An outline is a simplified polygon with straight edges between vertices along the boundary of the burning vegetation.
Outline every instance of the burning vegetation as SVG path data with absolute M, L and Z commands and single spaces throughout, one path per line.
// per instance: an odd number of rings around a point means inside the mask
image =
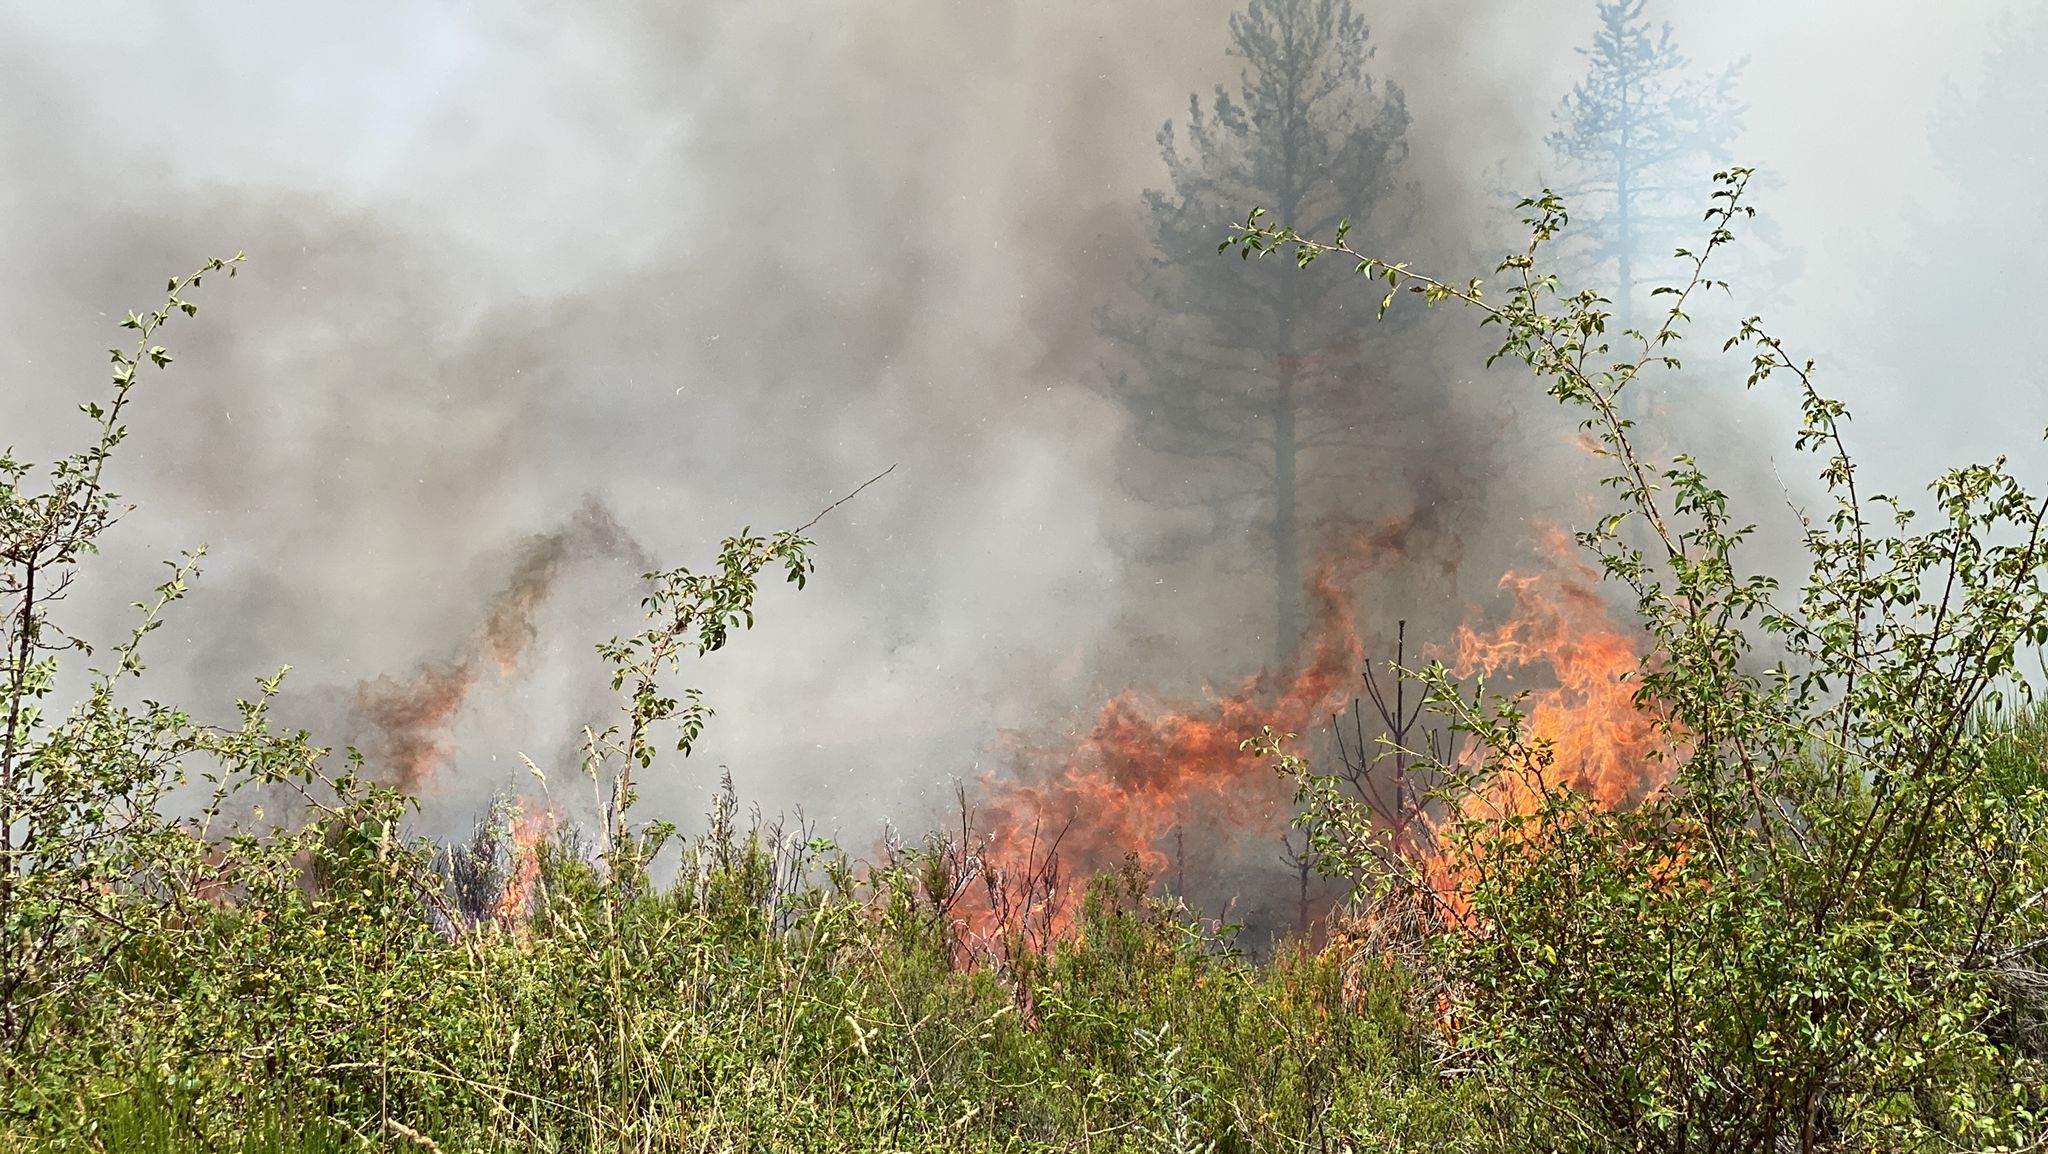
M 1527 767 L 1529 789 L 1565 787 L 1581 791 L 1603 807 L 1614 808 L 1636 800 L 1658 783 L 1655 719 L 1637 706 L 1632 680 L 1643 657 L 1640 629 L 1625 630 L 1614 620 L 1597 572 L 1561 531 L 1552 530 L 1543 538 L 1541 567 L 1508 572 L 1499 587 L 1512 603 L 1507 621 L 1490 631 L 1461 626 L 1446 664 L 1458 679 L 1508 677 L 1513 684 L 1527 684 L 1533 674 L 1555 684 L 1533 690 L 1526 704 L 1529 743 L 1546 751 L 1547 764 Z M 1529 796 L 1498 798 L 1501 813 L 1527 811 Z
M 1297 814 L 1293 788 L 1244 744 L 1263 729 L 1319 737 L 1329 727 L 1349 783 L 1406 853 L 1430 856 L 1438 814 L 1427 794 L 1433 762 L 1456 766 L 1469 753 L 1441 733 L 1417 748 L 1413 708 L 1381 702 L 1376 720 L 1358 693 L 1362 673 L 1376 703 L 1381 685 L 1367 663 L 1359 612 L 1373 575 L 1462 554 L 1436 524 L 1393 518 L 1330 530 L 1302 590 L 1311 625 L 1292 668 L 1267 668 L 1229 689 L 1178 702 L 1133 687 L 1105 701 L 1075 736 L 1061 743 L 1008 732 L 998 742 L 1006 773 L 988 772 L 962 800 L 962 828 L 936 852 L 949 863 L 929 897 L 958 927 L 964 953 L 998 958 L 1021 947 L 1043 949 L 1074 931 L 1079 885 L 1100 874 L 1131 870 L 1210 916 L 1301 929 L 1317 923 L 1342 893 L 1309 881 L 1315 864 L 1303 850 L 1277 862 L 1274 852 Z M 1635 708 L 1629 676 L 1639 663 L 1639 643 L 1612 618 L 1595 572 L 1554 529 L 1538 543 L 1534 565 L 1507 573 L 1498 584 L 1506 616 L 1495 625 L 1460 624 L 1450 644 L 1421 651 L 1456 675 L 1525 689 L 1531 746 L 1542 758 L 1487 801 L 1502 814 L 1527 811 L 1546 788 L 1571 788 L 1608 807 L 1628 804 L 1652 786 L 1654 724 Z M 537 635 L 535 620 L 572 555 L 593 550 L 638 556 L 637 546 L 594 504 L 560 529 L 528 542 L 461 653 L 403 679 L 383 678 L 358 689 L 373 770 L 406 793 L 429 792 L 454 757 L 452 722 L 481 682 L 505 683 L 519 672 Z M 448 859 L 468 922 L 518 927 L 534 899 L 542 844 L 570 828 L 559 805 L 528 800 L 487 816 L 464 860 Z M 1456 866 L 1439 861 L 1428 867 L 1447 891 L 1455 888 Z
M 1428 749 L 1404 748 L 1415 713 L 1400 705 L 1385 707 L 1369 732 L 1357 692 L 1364 656 L 1357 606 L 1364 575 L 1409 560 L 1407 523 L 1394 521 L 1340 536 L 1341 547 L 1313 566 L 1304 597 L 1315 623 L 1295 669 L 1267 669 L 1230 691 L 1176 704 L 1130 689 L 1108 700 L 1071 743 L 1049 745 L 1010 735 L 1010 776 L 984 775 L 980 800 L 961 834 L 983 883 L 961 914 L 971 936 L 985 943 L 1013 931 L 1042 944 L 1069 930 L 1074 902 L 1066 887 L 1129 863 L 1177 895 L 1221 895 L 1212 915 L 1264 913 L 1289 900 L 1268 852 L 1295 816 L 1293 788 L 1243 745 L 1262 729 L 1307 735 L 1331 724 L 1353 788 L 1395 835 L 1402 851 L 1430 856 L 1435 815 L 1422 778 L 1432 757 L 1454 767 L 1471 753 L 1441 734 Z M 1501 578 L 1507 618 L 1491 628 L 1464 624 L 1448 649 L 1428 652 L 1461 679 L 1477 676 L 1525 689 L 1530 747 L 1544 751 L 1491 804 L 1499 813 L 1526 812 L 1544 789 L 1576 789 L 1603 807 L 1627 804 L 1655 785 L 1654 724 L 1635 707 L 1630 679 L 1640 662 L 1641 643 L 1613 617 L 1594 570 L 1553 530 L 1541 540 L 1536 564 Z M 1308 866 L 1300 868 L 1300 925 L 1308 922 Z M 1457 870 L 1438 861 L 1428 867 L 1449 888 Z
M 625 558 L 645 569 L 651 567 L 644 552 L 604 506 L 592 500 L 559 528 L 531 538 L 518 551 L 506 581 L 488 600 L 483 617 L 455 655 L 425 665 L 407 677 L 385 675 L 356 687 L 354 704 L 355 723 L 364 734 L 361 744 L 374 772 L 387 783 L 414 796 L 428 789 L 455 753 L 450 727 L 481 681 L 488 677 L 502 685 L 519 673 L 539 635 L 535 618 L 572 562 L 592 557 Z
M 436 661 L 358 687 L 350 715 L 367 774 L 270 723 L 276 677 L 223 728 L 130 690 L 145 642 L 197 566 L 180 562 L 129 641 L 81 673 L 63 602 L 122 508 L 100 483 L 137 378 L 172 361 L 153 335 L 225 261 L 172 284 L 115 362 L 111 400 L 83 405 L 98 439 L 45 471 L 0 455 L 0 697 L 0 1150 L 210 1148 L 506 1150 L 1395 1151 L 1831 1154 L 2042 1151 L 2048 1130 L 2048 707 L 2024 706 L 2019 656 L 2048 643 L 2048 507 L 1998 462 L 1944 473 L 1923 522 L 1861 503 L 1837 404 L 1754 318 L 1736 336 L 1752 384 L 1796 379 L 1798 435 L 1834 505 L 1803 537 L 1813 568 L 1794 596 L 1737 562 L 1748 533 L 1688 455 L 1650 463 L 1632 445 L 1639 377 L 1672 371 L 1707 258 L 1748 222 L 1746 168 L 1717 175 L 1706 244 L 1652 332 L 1638 331 L 1633 255 L 1584 213 L 1620 284 L 1566 292 L 1538 260 L 1569 215 L 1553 194 L 1526 201 L 1530 245 L 1466 288 L 1357 249 L 1401 240 L 1409 116 L 1398 87 L 1367 78 L 1368 30 L 1344 0 L 1254 0 L 1228 25 L 1245 82 L 1160 134 L 1173 188 L 1148 194 L 1152 242 L 1129 311 L 1103 314 L 1122 359 L 1109 389 L 1152 452 L 1188 462 L 1217 542 L 1252 541 L 1273 596 L 1268 667 L 1184 698 L 1136 685 L 1089 704 L 1065 740 L 1009 732 L 952 829 L 855 859 L 806 823 L 743 817 L 728 774 L 705 827 L 683 831 L 635 804 L 634 781 L 679 772 L 712 714 L 683 672 L 751 627 L 765 576 L 802 588 L 814 570 L 807 531 L 886 471 L 788 532 L 728 536 L 703 568 L 658 569 L 599 504 L 521 546 Z M 1351 278 L 1300 279 L 1320 256 L 1374 278 L 1381 313 L 1412 298 L 1478 309 L 1581 427 L 1619 507 L 1578 540 L 1547 530 L 1485 602 L 1432 622 L 1412 656 L 1397 586 L 1443 588 L 1500 571 L 1465 552 L 1503 503 L 1470 462 L 1523 474 L 1452 436 L 1426 450 L 1459 462 L 1365 494 L 1337 474 L 1402 475 L 1423 451 L 1399 426 L 1463 421 L 1365 318 Z M 502 796 L 456 846 L 419 836 L 419 797 L 446 808 L 487 701 L 538 702 L 541 642 L 578 560 L 603 554 L 640 564 L 642 629 L 599 644 L 609 715 L 568 695 L 600 836 L 589 840 L 552 797 Z M 1603 174 L 1631 148 L 1645 90 L 1689 117 L 1720 89 L 1639 83 L 1682 65 L 1633 0 L 1614 0 L 1558 134 L 1568 158 Z M 1649 243 L 1650 214 L 1623 180 L 1610 216 L 1626 245 Z M 1602 573 L 1628 576 L 1641 622 L 1613 614 Z M 1217 205 L 1249 213 L 1220 243 L 1248 259 L 1217 261 Z M 1303 531 L 1315 514 L 1355 504 L 1359 521 Z M 1639 516 L 1648 560 L 1614 528 Z M 1280 190 L 1269 219 L 1241 203 Z

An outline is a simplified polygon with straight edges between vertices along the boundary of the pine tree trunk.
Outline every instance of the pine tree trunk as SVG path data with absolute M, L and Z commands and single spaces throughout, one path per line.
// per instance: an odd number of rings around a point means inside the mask
M 1284 670 L 1293 666 L 1301 633 L 1301 572 L 1297 517 L 1297 416 L 1294 392 L 1297 367 L 1291 353 L 1282 353 L 1274 417 L 1274 505 L 1275 603 L 1274 635 L 1276 668 Z
M 1300 551 L 1298 535 L 1298 442 L 1296 385 L 1299 366 L 1295 329 L 1299 279 L 1287 276 L 1282 282 L 1277 319 L 1278 378 L 1275 399 L 1273 446 L 1275 589 L 1274 649 L 1276 670 L 1292 670 L 1302 633 Z M 1305 108 L 1296 113 L 1298 95 L 1290 88 L 1288 99 L 1290 114 L 1282 125 L 1282 164 L 1276 205 L 1289 228 L 1297 225 L 1303 186 L 1299 171 L 1300 136 L 1305 130 Z

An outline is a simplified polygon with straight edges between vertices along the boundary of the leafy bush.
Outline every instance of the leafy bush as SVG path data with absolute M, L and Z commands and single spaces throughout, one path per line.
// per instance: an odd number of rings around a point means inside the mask
M 119 1035 L 94 1037 L 76 1049 L 53 1045 L 54 1038 L 90 1037 L 81 1024 L 140 1010 L 138 975 L 192 968 L 275 912 L 295 907 L 304 866 L 337 862 L 354 851 L 332 835 L 345 830 L 388 831 L 403 809 L 403 800 L 348 771 L 330 776 L 304 733 L 273 731 L 267 710 L 284 674 L 263 680 L 233 726 L 210 726 L 161 701 L 130 701 L 124 690 L 144 672 L 143 645 L 197 572 L 198 552 L 170 564 L 171 576 L 141 603 L 133 632 L 80 677 L 59 675 L 63 655 L 94 659 L 94 649 L 55 618 L 102 536 L 128 508 L 105 484 L 105 467 L 130 431 L 124 422 L 145 367 L 164 368 L 172 357 L 154 338 L 173 317 L 198 312 L 185 295 L 213 272 L 232 274 L 239 255 L 169 283 L 163 304 L 146 314 L 129 313 L 122 326 L 139 334 L 132 351 L 114 350 L 111 394 L 80 407 L 97 429 L 89 447 L 40 469 L 0 452 L 0 646 L 6 654 L 0 709 L 0 1055 L 17 1113 L 35 1112 L 51 1072 L 74 1060 L 90 1067 L 120 1045 Z M 284 792 L 307 820 L 260 831 L 225 816 L 257 789 Z M 173 816 L 173 794 L 196 786 L 199 801 Z
M 2048 1106 L 2037 1028 L 2048 842 L 2048 781 L 2020 655 L 2048 641 L 2048 508 L 1997 461 L 1950 470 L 1931 482 L 1927 510 L 1864 489 L 1845 444 L 1846 407 L 1818 391 L 1814 370 L 1753 316 L 1724 345 L 1749 356 L 1748 386 L 1789 378 L 1802 406 L 1796 448 L 1815 457 L 1830 508 L 1801 518 L 1811 571 L 1792 595 L 1741 564 L 1750 527 L 1689 456 L 1658 465 L 1641 452 L 1622 400 L 1655 373 L 1672 371 L 1696 301 L 1715 288 L 1708 264 L 1749 217 L 1746 169 L 1719 174 L 1704 246 L 1677 254 L 1687 276 L 1656 292 L 1669 306 L 1655 331 L 1609 334 L 1607 302 L 1591 291 L 1568 293 L 1540 267 L 1543 248 L 1567 227 L 1566 207 L 1551 194 L 1527 202 L 1530 246 L 1500 265 L 1509 285 L 1500 299 L 1353 251 L 1342 228 L 1324 242 L 1248 219 L 1225 246 L 1247 257 L 1285 250 L 1303 265 L 1333 255 L 1386 284 L 1383 312 L 1402 290 L 1473 306 L 1505 333 L 1497 356 L 1522 360 L 1597 440 L 1616 507 L 1579 541 L 1632 596 L 1649 642 L 1634 701 L 1659 727 L 1647 798 L 1617 811 L 1594 806 L 1512 699 L 1456 686 L 1440 663 L 1417 671 L 1436 707 L 1477 745 L 1474 761 L 1441 766 L 1440 823 L 1429 861 L 1404 857 L 1295 759 L 1324 849 L 1419 917 L 1430 982 L 1447 997 L 1446 1045 L 1467 1052 L 1499 1090 L 1499 1119 L 1516 1144 L 1571 1150 L 1923 1150 L 2020 1148 L 2042 1139 Z

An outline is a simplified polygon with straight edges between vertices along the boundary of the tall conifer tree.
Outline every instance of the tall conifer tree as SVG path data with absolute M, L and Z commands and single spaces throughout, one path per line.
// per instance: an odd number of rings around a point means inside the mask
M 1265 532 L 1274 580 L 1273 653 L 1285 665 L 1301 639 L 1303 489 L 1324 454 L 1358 446 L 1375 425 L 1375 379 L 1385 375 L 1377 352 L 1392 330 L 1369 328 L 1374 317 L 1342 275 L 1306 276 L 1276 261 L 1243 263 L 1218 258 L 1228 223 L 1258 205 L 1268 221 L 1322 236 L 1348 216 L 1360 238 L 1389 237 L 1408 205 L 1399 180 L 1409 119 L 1401 92 L 1365 72 L 1373 53 L 1366 24 L 1346 0 L 1253 0 L 1230 20 L 1231 53 L 1244 62 L 1235 93 L 1219 86 L 1207 104 L 1192 95 L 1185 124 L 1166 123 L 1158 137 L 1170 184 L 1146 195 L 1154 252 L 1135 280 L 1142 308 L 1105 313 L 1104 329 L 1131 353 L 1127 369 L 1108 378 L 1107 391 L 1133 414 L 1138 435 L 1148 449 L 1213 465 L 1188 469 L 1186 486 L 1224 522 L 1245 513 Z
M 1741 130 L 1744 110 L 1735 93 L 1741 62 L 1708 76 L 1695 73 L 1677 47 L 1670 24 L 1655 25 L 1644 15 L 1649 0 L 1599 0 L 1596 6 L 1599 27 L 1591 46 L 1578 50 L 1588 63 L 1586 74 L 1560 104 L 1548 144 L 1567 170 L 1559 188 L 1573 209 L 1572 232 L 1589 245 L 1584 254 L 1597 268 L 1613 270 L 1610 285 L 1619 327 L 1634 328 L 1634 303 L 1643 264 L 1668 258 L 1675 247 L 1696 241 L 1703 191 L 1714 170 L 1732 162 L 1730 146 Z

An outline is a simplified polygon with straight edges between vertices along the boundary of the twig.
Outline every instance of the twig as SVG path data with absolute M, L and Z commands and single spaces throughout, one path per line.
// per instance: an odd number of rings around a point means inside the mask
M 794 531 L 799 534 L 804 533 L 818 523 L 827 515 L 840 506 L 851 500 L 866 488 L 893 473 L 897 465 L 893 463 L 889 467 L 861 484 L 846 495 L 830 503 L 809 521 Z

